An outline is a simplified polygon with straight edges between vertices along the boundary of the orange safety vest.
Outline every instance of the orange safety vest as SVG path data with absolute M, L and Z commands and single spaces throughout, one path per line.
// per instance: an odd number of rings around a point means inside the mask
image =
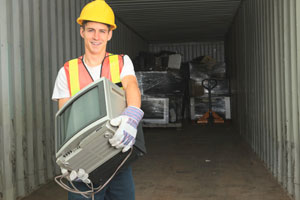
M 75 95 L 75 94 L 88 85 L 93 82 L 93 80 L 82 60 L 82 55 L 81 57 L 74 59 L 73 59 L 69 61 L 64 64 L 64 67 L 66 74 L 68 84 L 70 95 L 71 96 Z M 100 77 L 105 77 L 114 83 L 120 86 L 121 86 L 120 75 L 121 72 L 124 64 L 123 61 L 123 55 L 115 55 L 108 53 L 106 53 L 106 55 L 102 63 L 101 74 L 100 72 Z

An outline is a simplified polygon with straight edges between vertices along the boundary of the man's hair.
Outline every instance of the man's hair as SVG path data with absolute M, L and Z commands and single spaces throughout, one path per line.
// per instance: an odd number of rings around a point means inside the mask
M 93 21 L 83 20 L 82 23 L 81 27 L 84 29 L 85 29 L 85 27 L 88 22 L 92 22 Z M 108 28 L 110 31 L 111 29 L 111 25 L 104 23 L 101 24 L 105 24 Z

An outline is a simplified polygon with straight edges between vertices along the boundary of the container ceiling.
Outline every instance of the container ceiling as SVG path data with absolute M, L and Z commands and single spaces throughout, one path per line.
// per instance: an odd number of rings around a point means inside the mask
M 233 20 L 233 18 L 240 4 L 241 0 L 105 0 L 113 9 L 117 18 L 128 26 L 147 41 L 153 43 L 184 42 L 215 40 L 223 40 L 224 36 Z

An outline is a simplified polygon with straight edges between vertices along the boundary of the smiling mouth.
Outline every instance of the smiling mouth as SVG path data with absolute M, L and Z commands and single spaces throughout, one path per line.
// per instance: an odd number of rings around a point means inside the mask
M 97 46 L 101 45 L 101 43 L 99 42 L 91 42 L 91 44 Z

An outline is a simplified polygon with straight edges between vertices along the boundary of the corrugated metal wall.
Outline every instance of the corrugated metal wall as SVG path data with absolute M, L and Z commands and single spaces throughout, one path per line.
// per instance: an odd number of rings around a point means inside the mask
M 300 128 L 299 130 L 300 95 L 300 0 L 244 0 L 240 9 L 228 34 L 225 44 L 226 50 L 227 64 L 230 68 L 231 82 L 231 86 L 233 95 L 232 100 L 234 122 L 238 127 L 239 131 L 248 141 L 254 150 L 264 162 L 272 173 L 283 186 L 296 200 L 300 200 Z
M 0 111 L 0 199 L 12 200 L 19 196 L 24 196 L 42 184 L 52 179 L 56 172 L 56 168 L 54 156 L 54 117 L 57 107 L 51 100 L 52 91 L 57 72 L 64 62 L 82 54 L 83 47 L 79 35 L 79 27 L 75 21 L 79 14 L 81 9 L 87 1 L 83 0 L 50 0 L 0 0 L 0 40 L 1 44 L 0 55 L 0 92 L 1 96 Z M 133 57 L 137 55 L 139 50 L 148 50 L 147 44 L 124 25 L 117 21 L 118 28 L 115 32 L 112 40 L 109 45 L 109 50 L 115 53 L 126 53 Z
M 141 38 L 137 35 L 129 28 L 125 25 L 121 23 L 118 19 L 116 19 L 117 29 L 113 32 L 113 36 L 111 41 L 109 42 L 107 47 L 107 51 L 114 53 L 122 54 L 126 54 L 130 56 L 132 60 L 138 55 L 140 51 L 144 51 L 148 50 L 148 43 Z
M 160 44 L 149 44 L 149 48 L 150 52 L 157 53 L 163 50 L 168 51 L 172 51 L 178 53 L 182 55 L 182 61 L 185 62 L 191 61 L 193 59 L 200 56 L 204 56 L 206 55 L 210 56 L 219 62 L 223 62 L 224 60 L 224 42 L 222 41 L 218 41 L 214 42 L 198 42 L 182 43 Z

